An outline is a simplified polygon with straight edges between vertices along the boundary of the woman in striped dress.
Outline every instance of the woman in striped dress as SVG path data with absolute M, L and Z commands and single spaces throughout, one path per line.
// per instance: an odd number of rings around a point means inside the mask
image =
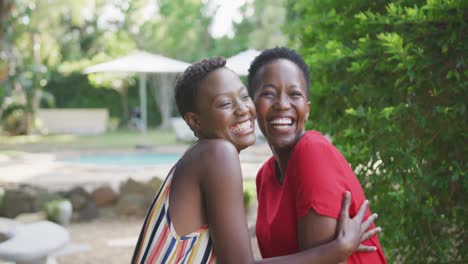
M 174 170 L 173 168 L 163 183 L 159 192 L 154 200 L 145 222 L 140 238 L 135 256 L 134 263 L 213 263 L 214 256 L 208 231 L 207 225 L 202 226 L 201 228 L 187 235 L 179 236 L 171 223 L 168 207 L 169 203 L 169 196 L 171 180 L 173 175 Z
M 256 111 L 246 89 L 237 75 L 225 67 L 225 59 L 221 57 L 214 57 L 194 63 L 178 78 L 176 85 L 176 102 L 178 110 L 199 140 L 190 147 L 172 169 L 168 175 L 155 198 L 143 225 L 132 260 L 132 264 L 161 263 L 254 263 L 250 237 L 244 213 L 241 170 L 239 156 L 240 151 L 255 143 L 254 123 Z M 349 203 L 349 194 L 344 202 L 335 240 L 327 244 L 292 255 L 256 261 L 263 263 L 337 263 L 343 260 L 357 249 L 360 243 L 376 233 L 377 229 L 366 231 L 375 218 L 371 217 L 363 222 L 366 203 L 362 205 L 359 213 L 351 220 L 348 215 Z

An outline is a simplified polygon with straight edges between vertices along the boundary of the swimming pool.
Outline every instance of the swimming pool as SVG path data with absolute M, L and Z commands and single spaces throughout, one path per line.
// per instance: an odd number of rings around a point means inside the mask
M 62 160 L 62 161 L 66 162 L 83 164 L 104 165 L 136 166 L 141 165 L 149 166 L 152 165 L 175 164 L 181 156 L 180 154 L 174 154 L 152 153 L 124 153 L 122 154 L 101 154 L 85 155 L 77 157 L 69 158 Z

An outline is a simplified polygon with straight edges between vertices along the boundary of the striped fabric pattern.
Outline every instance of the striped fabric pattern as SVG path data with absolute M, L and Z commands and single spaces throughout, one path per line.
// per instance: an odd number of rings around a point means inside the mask
M 171 222 L 168 208 L 169 204 L 169 193 L 174 167 L 163 183 L 147 215 L 143 226 L 133 255 L 132 264 L 175 263 L 182 264 L 215 263 L 215 257 L 209 232 L 208 227 L 204 226 L 198 230 L 192 233 L 182 237 L 177 234 Z

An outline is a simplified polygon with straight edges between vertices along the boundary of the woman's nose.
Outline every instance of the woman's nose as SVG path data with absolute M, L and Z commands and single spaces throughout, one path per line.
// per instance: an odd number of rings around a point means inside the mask
M 276 108 L 279 110 L 286 110 L 290 108 L 290 101 L 288 97 L 284 94 L 282 93 L 277 99 L 275 103 Z
M 238 100 L 236 104 L 237 105 L 236 109 L 236 113 L 241 114 L 246 114 L 248 112 L 248 108 L 246 104 L 243 101 L 239 100 Z

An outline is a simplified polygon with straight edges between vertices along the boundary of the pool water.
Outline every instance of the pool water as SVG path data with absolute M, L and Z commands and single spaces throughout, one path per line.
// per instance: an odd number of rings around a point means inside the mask
M 62 160 L 66 162 L 85 164 L 104 165 L 119 165 L 123 166 L 146 165 L 154 165 L 171 164 L 175 164 L 182 155 L 176 154 L 171 154 L 149 153 L 126 153 L 122 154 L 104 154 L 88 155 Z

